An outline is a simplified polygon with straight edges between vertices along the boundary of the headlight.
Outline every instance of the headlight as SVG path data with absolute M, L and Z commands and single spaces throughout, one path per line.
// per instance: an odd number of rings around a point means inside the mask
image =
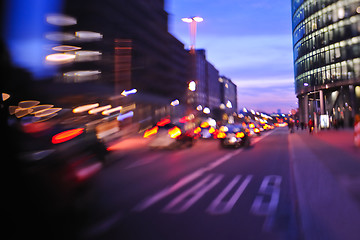
M 230 143 L 235 143 L 237 140 L 237 138 L 235 137 L 231 137 L 229 140 Z

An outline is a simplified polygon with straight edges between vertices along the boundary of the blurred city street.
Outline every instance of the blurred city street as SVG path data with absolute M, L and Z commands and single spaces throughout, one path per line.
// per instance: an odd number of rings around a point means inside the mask
M 124 146 L 112 152 L 105 167 L 95 175 L 88 186 L 75 201 L 73 210 L 60 221 L 73 223 L 71 232 L 66 233 L 65 229 L 57 230 L 77 239 L 239 239 L 345 239 L 357 239 L 359 235 L 358 223 L 360 219 L 360 150 L 352 146 L 352 130 L 329 130 L 311 134 L 304 130 L 298 130 L 291 135 L 286 128 L 277 128 L 258 137 L 253 137 L 251 147 L 236 149 L 221 149 L 218 140 L 198 140 L 192 148 L 173 150 L 149 150 L 147 146 L 148 140 L 135 136 L 123 141 L 113 141 L 113 146 Z M 56 230 L 53 237 L 58 236 Z
M 145 239 L 168 240 L 198 239 L 219 240 L 360 240 L 360 0 L 291 0 L 286 4 L 280 0 L 267 1 L 145 0 L 76 0 L 5 0 L 2 5 L 1 40 L 0 122 L 2 177 L 2 211 L 5 220 L 4 235 L 11 239 L 90 240 L 141 240 Z

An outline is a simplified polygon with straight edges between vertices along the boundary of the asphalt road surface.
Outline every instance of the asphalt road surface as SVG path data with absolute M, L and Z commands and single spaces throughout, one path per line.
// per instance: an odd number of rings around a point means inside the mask
M 120 150 L 112 153 L 112 162 L 91 180 L 91 185 L 78 201 L 77 211 L 81 217 L 78 235 L 80 239 L 302 239 L 299 231 L 293 180 L 290 164 L 287 128 L 279 128 L 252 139 L 252 146 L 247 149 L 222 149 L 217 140 L 200 140 L 191 148 L 176 150 L 150 150 L 143 146 L 128 151 Z

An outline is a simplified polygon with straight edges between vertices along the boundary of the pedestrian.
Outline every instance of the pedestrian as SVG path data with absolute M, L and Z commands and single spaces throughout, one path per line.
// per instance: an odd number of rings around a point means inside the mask
M 313 127 L 313 122 L 311 118 L 308 122 L 309 132 L 310 133 L 312 133 Z
M 293 120 L 289 120 L 288 126 L 290 133 L 293 133 L 294 131 L 294 121 Z

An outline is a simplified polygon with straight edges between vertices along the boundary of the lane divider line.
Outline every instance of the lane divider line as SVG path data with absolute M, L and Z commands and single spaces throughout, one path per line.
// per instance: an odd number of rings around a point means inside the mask
M 174 184 L 165 188 L 157 193 L 145 199 L 133 208 L 133 211 L 141 212 L 153 205 L 159 201 L 170 195 L 186 185 L 191 182 L 205 174 L 207 172 L 217 167 L 230 159 L 244 150 L 245 149 L 241 148 L 231 153 L 229 153 L 218 159 L 212 162 L 205 167 L 199 169 L 189 174 L 182 178 Z M 276 130 L 269 132 L 260 137 L 255 139 L 252 143 L 253 144 L 260 142 L 263 139 L 271 134 Z

